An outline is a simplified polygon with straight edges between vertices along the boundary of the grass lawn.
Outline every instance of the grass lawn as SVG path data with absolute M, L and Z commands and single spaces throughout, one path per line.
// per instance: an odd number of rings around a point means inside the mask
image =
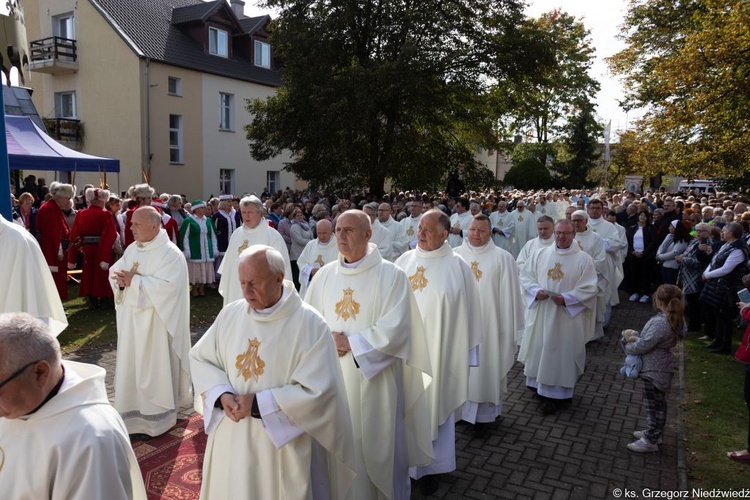
M 698 335 L 691 333 L 685 343 L 685 372 L 687 394 L 685 406 L 686 418 L 688 479 L 690 488 L 742 489 L 750 485 L 750 466 L 733 462 L 725 456 L 725 452 L 743 449 L 747 444 L 748 421 L 748 411 L 743 399 L 744 365 L 731 356 L 709 353 L 704 347 L 706 343 L 697 339 Z M 741 338 L 737 331 L 734 338 Z
M 71 299 L 65 302 L 64 306 L 70 326 L 57 338 L 60 342 L 63 352 L 69 352 L 81 349 L 94 349 L 104 347 L 116 348 L 117 336 L 115 314 L 115 310 L 89 310 L 85 298 L 77 298 L 78 290 L 76 284 L 70 284 L 68 291 Z M 206 288 L 206 298 L 191 298 L 190 313 L 190 327 L 193 332 L 197 330 L 202 331 L 209 327 L 220 310 L 222 305 L 222 299 L 217 290 Z

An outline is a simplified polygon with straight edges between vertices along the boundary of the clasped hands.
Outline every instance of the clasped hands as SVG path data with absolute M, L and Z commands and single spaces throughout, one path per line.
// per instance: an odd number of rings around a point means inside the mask
M 565 306 L 565 301 L 563 295 L 558 295 L 551 297 L 543 290 L 538 290 L 536 294 L 536 300 L 541 301 L 551 299 L 556 305 L 561 306 Z
M 220 400 L 223 409 L 226 416 L 234 422 L 238 422 L 244 418 L 251 416 L 252 405 L 255 397 L 255 394 L 241 395 L 236 395 L 227 392 L 221 395 Z
M 123 270 L 115 271 L 112 280 L 120 287 L 126 287 L 131 285 L 132 279 L 135 273 Z
M 332 334 L 336 349 L 339 357 L 345 356 L 349 352 L 351 351 L 351 347 L 349 343 L 348 338 L 343 332 L 332 332 Z

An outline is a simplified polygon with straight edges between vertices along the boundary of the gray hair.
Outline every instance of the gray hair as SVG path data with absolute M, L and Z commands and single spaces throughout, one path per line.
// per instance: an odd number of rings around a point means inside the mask
M 182 197 L 179 195 L 173 195 L 168 198 L 167 203 L 168 206 L 177 204 L 178 202 L 181 206 L 182 204 Z
M 239 257 L 239 264 L 258 253 L 264 252 L 269 269 L 274 274 L 285 274 L 285 262 L 281 253 L 276 249 L 267 245 L 256 244 L 249 247 L 242 252 Z
M 707 223 L 701 222 L 695 225 L 695 229 L 696 231 L 709 230 L 711 226 Z
M 60 345 L 57 339 L 53 336 L 44 322 L 27 313 L 5 313 L 0 315 L 0 354 L 0 371 L 7 373 L 14 371 L 26 364 L 39 360 L 44 360 L 54 367 L 59 366 L 61 357 Z
M 240 208 L 244 207 L 253 206 L 259 213 L 263 214 L 263 205 L 260 199 L 253 195 L 248 196 L 244 197 L 240 200 Z
M 589 218 L 589 217 L 586 211 L 582 210 L 576 210 L 571 214 L 571 218 L 573 216 L 579 216 L 584 217 L 587 221 Z

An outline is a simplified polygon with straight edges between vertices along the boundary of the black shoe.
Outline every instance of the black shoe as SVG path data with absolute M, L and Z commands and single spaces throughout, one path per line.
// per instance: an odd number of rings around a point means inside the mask
M 547 399 L 544 403 L 541 408 L 541 412 L 545 415 L 551 415 L 557 412 L 559 408 L 555 400 Z
M 712 343 L 706 346 L 706 349 L 710 351 L 721 348 L 722 344 L 721 343 L 714 340 Z
M 473 424 L 473 432 L 475 436 L 482 436 L 486 434 L 490 429 L 490 427 L 491 423 L 487 422 L 477 422 Z
M 417 480 L 417 484 L 419 488 L 420 493 L 424 496 L 429 496 L 434 494 L 438 490 L 440 477 L 439 475 L 427 475 Z
M 719 346 L 717 347 L 708 349 L 709 352 L 719 354 L 731 354 L 731 349 L 726 348 Z

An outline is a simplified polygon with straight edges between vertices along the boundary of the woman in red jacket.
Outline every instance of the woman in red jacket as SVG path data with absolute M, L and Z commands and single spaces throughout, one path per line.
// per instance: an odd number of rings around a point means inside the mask
M 40 247 L 54 279 L 60 298 L 64 301 L 68 299 L 67 286 L 67 267 L 66 255 L 69 244 L 69 228 L 61 208 L 66 207 L 75 194 L 75 190 L 72 185 L 54 182 L 49 186 L 51 198 L 42 204 L 37 213 L 36 225 L 39 236 Z

